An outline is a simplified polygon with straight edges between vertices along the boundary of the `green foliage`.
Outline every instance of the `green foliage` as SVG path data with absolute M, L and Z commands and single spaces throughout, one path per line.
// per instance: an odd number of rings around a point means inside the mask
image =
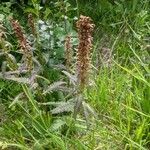
M 135 0 L 128 1 L 122 0 L 75 0 L 59 0 L 47 0 L 44 4 L 39 0 L 22 1 L 18 4 L 14 0 L 9 2 L 2 2 L 0 9 L 0 109 L 0 149 L 45 150 L 45 149 L 64 150 L 96 150 L 105 149 L 120 150 L 124 149 L 135 150 L 148 150 L 150 146 L 150 100 L 149 102 L 150 92 L 149 48 L 150 24 L 150 4 L 148 0 L 139 1 Z M 75 25 L 76 20 L 81 14 L 91 17 L 96 25 L 93 41 L 94 45 L 91 58 L 92 64 L 92 74 L 89 85 L 82 95 L 77 93 L 78 87 L 76 72 L 76 52 L 78 41 Z M 24 56 L 20 49 L 19 43 L 16 38 L 10 22 L 10 16 L 12 16 L 20 22 L 24 35 L 29 43 L 32 51 L 33 70 L 31 71 L 24 67 Z M 65 64 L 65 38 L 69 33 L 72 38 L 72 44 L 74 53 L 70 72 L 67 72 Z M 36 34 L 33 33 L 30 25 L 27 25 L 28 19 L 28 14 L 32 14 L 35 26 Z

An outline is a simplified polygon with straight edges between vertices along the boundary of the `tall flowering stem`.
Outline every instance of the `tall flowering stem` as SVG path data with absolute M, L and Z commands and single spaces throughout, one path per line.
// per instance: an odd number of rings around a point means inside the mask
M 36 20 L 30 12 L 28 15 L 28 25 L 31 31 L 31 32 L 33 35 L 35 39 L 35 43 L 34 41 L 35 44 L 34 44 L 36 47 L 36 53 L 38 56 L 38 58 L 42 64 L 43 63 L 45 62 L 42 56 L 41 49 L 42 49 L 40 41 L 40 37 L 38 28 L 40 27 L 37 28 L 36 26 L 36 22 L 40 19 L 38 17 Z
M 88 81 L 88 77 L 90 66 L 90 57 L 92 45 L 92 33 L 95 25 L 91 23 L 93 22 L 92 21 L 90 17 L 88 17 L 81 15 L 79 20 L 77 21 L 76 26 L 78 30 L 79 46 L 78 44 L 77 55 L 77 75 L 78 81 L 80 88 L 80 90 L 83 90 L 85 87 Z
M 69 35 L 67 35 L 65 39 L 65 52 L 66 66 L 66 67 L 69 72 L 72 60 L 72 52 L 73 54 L 72 49 L 71 40 L 71 36 Z
M 33 35 L 36 37 L 37 37 L 36 27 L 35 26 L 35 22 L 32 14 L 30 14 L 32 13 L 28 14 L 28 24 L 31 30 Z
M 26 66 L 29 71 L 31 71 L 33 67 L 32 57 L 32 53 L 31 48 L 28 41 L 27 40 L 27 39 L 23 33 L 22 29 L 18 21 L 11 18 L 11 22 L 13 30 L 14 30 L 15 34 L 18 39 L 19 44 L 21 49 L 23 53 L 23 55 L 25 59 Z

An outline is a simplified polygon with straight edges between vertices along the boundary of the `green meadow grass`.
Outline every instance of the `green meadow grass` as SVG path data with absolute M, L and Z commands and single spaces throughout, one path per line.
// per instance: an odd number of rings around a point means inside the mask
M 92 62 L 93 65 L 92 70 L 91 83 L 87 88 L 84 93 L 85 100 L 96 113 L 96 117 L 89 115 L 88 121 L 82 114 L 78 114 L 76 120 L 72 117 L 72 113 L 66 113 L 53 115 L 49 112 L 53 107 L 46 103 L 55 101 L 59 102 L 60 98 L 64 100 L 68 98 L 65 94 L 55 92 L 45 96 L 46 95 L 41 94 L 41 89 L 35 90 L 31 89 L 25 84 L 20 84 L 16 82 L 0 79 L 0 149 L 9 150 L 150 150 L 150 81 L 149 48 L 148 50 L 150 33 L 150 16 L 149 12 L 150 8 L 150 4 L 148 0 L 140 1 L 136 0 L 128 1 L 127 3 L 124 1 L 114 1 L 104 1 L 97 0 L 93 1 L 89 0 L 86 3 L 82 0 L 77 0 L 70 3 L 77 6 L 77 16 L 80 14 L 86 15 L 91 17 L 96 25 L 93 41 Z M 60 72 L 46 66 L 44 66 L 43 72 L 43 76 L 38 76 L 41 80 L 40 84 L 42 88 L 45 84 L 53 82 L 64 77 Z M 99 57 L 101 46 L 111 49 L 113 54 L 111 64 L 109 67 L 105 67 L 105 62 L 97 67 L 97 57 Z M 25 93 L 22 97 L 17 95 L 21 93 Z M 47 104 L 42 106 L 39 102 Z M 96 11 L 92 11 L 94 7 Z

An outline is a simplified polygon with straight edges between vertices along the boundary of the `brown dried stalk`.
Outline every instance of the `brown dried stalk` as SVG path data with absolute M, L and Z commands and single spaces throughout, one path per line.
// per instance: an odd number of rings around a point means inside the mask
M 23 55 L 25 59 L 26 66 L 29 71 L 31 71 L 33 67 L 32 54 L 31 48 L 28 41 L 27 40 L 27 39 L 23 33 L 23 31 L 18 21 L 11 18 L 11 22 L 13 30 L 14 30 L 15 34 L 18 39 L 20 47 L 23 53 Z
M 66 66 L 66 67 L 69 72 L 72 60 L 72 52 L 73 54 L 72 49 L 71 40 L 71 36 L 69 35 L 67 35 L 65 41 L 65 52 Z
M 94 24 L 92 24 L 92 21 L 90 17 L 83 16 L 81 15 L 79 20 L 78 20 L 76 25 L 78 30 L 79 46 L 78 44 L 77 55 L 77 72 L 78 82 L 81 90 L 83 90 L 86 84 L 87 84 L 89 71 L 90 67 L 90 57 L 92 45 L 92 33 L 94 28 Z

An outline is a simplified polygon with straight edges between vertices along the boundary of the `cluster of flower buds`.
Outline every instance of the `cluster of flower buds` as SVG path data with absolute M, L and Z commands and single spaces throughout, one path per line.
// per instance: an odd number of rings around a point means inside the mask
M 34 35 L 36 38 L 37 34 L 35 26 L 35 23 L 33 22 L 35 22 L 32 14 L 30 13 L 28 16 L 28 24 L 31 30 L 33 35 Z
M 23 31 L 18 21 L 13 19 L 14 18 L 11 18 L 11 22 L 13 30 L 14 30 L 15 34 L 18 39 L 20 47 L 23 53 L 23 57 L 25 58 L 25 63 L 28 70 L 31 71 L 33 67 L 32 55 L 31 46 L 30 46 L 28 41 L 27 40 L 27 39 L 23 33 Z
M 90 67 L 90 57 L 92 45 L 92 33 L 95 25 L 91 23 L 93 22 L 92 21 L 90 17 L 83 16 L 81 15 L 79 20 L 78 20 L 76 24 L 78 31 L 79 44 L 77 50 L 77 76 L 79 85 L 81 89 L 84 89 L 85 85 L 87 84 L 89 71 Z
M 65 52 L 66 66 L 67 70 L 69 71 L 72 61 L 72 54 L 73 56 L 72 52 L 73 54 L 72 50 L 71 37 L 70 35 L 67 35 L 65 41 Z

